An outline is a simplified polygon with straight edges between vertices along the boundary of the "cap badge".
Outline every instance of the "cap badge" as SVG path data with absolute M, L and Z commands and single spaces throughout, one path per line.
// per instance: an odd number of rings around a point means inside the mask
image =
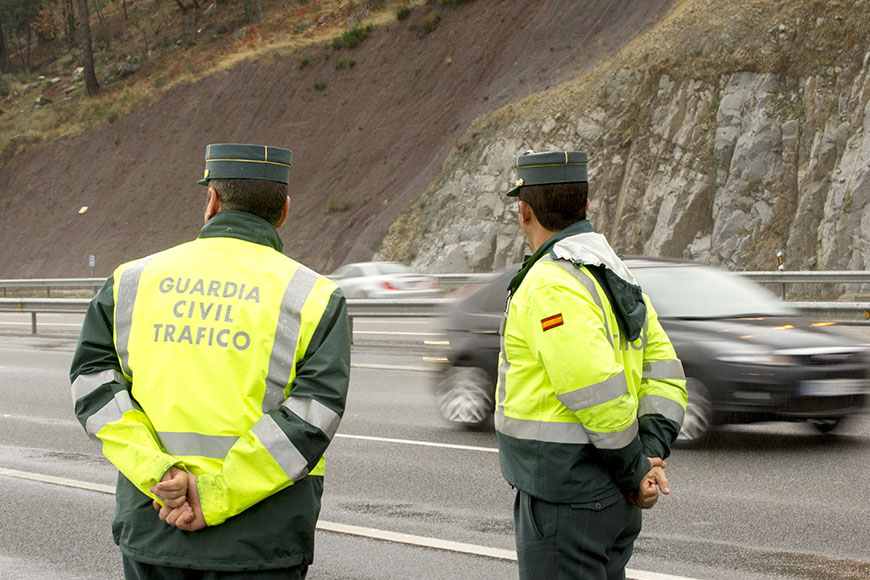
M 519 187 L 524 185 L 524 179 L 522 178 L 518 179 L 517 179 L 515 183 L 515 187 Z

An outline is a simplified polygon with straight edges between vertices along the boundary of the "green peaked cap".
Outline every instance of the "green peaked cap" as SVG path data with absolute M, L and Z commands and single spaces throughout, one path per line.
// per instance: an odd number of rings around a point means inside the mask
M 516 156 L 514 164 L 517 178 L 512 189 L 507 192 L 507 196 L 518 196 L 520 188 L 524 186 L 580 182 L 588 182 L 587 168 L 588 158 L 586 152 L 576 151 L 554 151 L 537 153 L 532 152 Z
M 288 184 L 292 153 L 290 150 L 278 147 L 244 144 L 210 144 L 206 148 L 204 177 L 197 184 L 206 185 L 210 179 L 259 179 Z

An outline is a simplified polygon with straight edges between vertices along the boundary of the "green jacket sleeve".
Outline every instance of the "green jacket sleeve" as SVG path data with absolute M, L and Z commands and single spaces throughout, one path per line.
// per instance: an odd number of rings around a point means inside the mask
M 684 416 L 687 402 L 686 381 L 682 366 L 668 337 L 658 320 L 656 312 L 647 296 L 648 323 L 647 328 L 647 341 L 644 351 L 644 360 L 643 373 L 638 393 L 638 415 L 641 439 L 645 455 L 651 457 L 668 458 L 671 446 L 678 436 Z

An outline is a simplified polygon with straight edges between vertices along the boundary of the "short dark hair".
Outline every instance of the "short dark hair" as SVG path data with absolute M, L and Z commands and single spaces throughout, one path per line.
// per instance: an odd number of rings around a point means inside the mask
M 588 182 L 573 182 L 556 184 L 523 186 L 519 192 L 518 198 L 531 206 L 537 219 L 544 228 L 551 231 L 560 231 L 573 224 L 586 218 L 586 210 L 588 195 Z
M 276 226 L 280 220 L 288 193 L 288 188 L 287 184 L 267 180 L 255 179 L 210 179 L 208 185 L 217 191 L 221 204 L 222 210 L 231 210 L 247 212 L 257 216 Z

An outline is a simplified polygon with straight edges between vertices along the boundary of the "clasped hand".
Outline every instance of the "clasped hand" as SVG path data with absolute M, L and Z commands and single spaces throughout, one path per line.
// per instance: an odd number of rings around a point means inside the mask
M 161 521 L 184 531 L 194 531 L 207 527 L 203 516 L 198 494 L 195 475 L 177 467 L 172 467 L 166 471 L 158 484 L 148 489 L 162 501 L 163 505 L 156 501 L 152 503 Z
M 629 502 L 638 507 L 645 509 L 650 509 L 656 504 L 659 498 L 659 491 L 665 494 L 670 494 L 669 483 L 665 475 L 664 469 L 667 464 L 660 458 L 649 458 L 651 464 L 651 468 L 643 478 L 637 491 L 631 492 L 628 496 Z

